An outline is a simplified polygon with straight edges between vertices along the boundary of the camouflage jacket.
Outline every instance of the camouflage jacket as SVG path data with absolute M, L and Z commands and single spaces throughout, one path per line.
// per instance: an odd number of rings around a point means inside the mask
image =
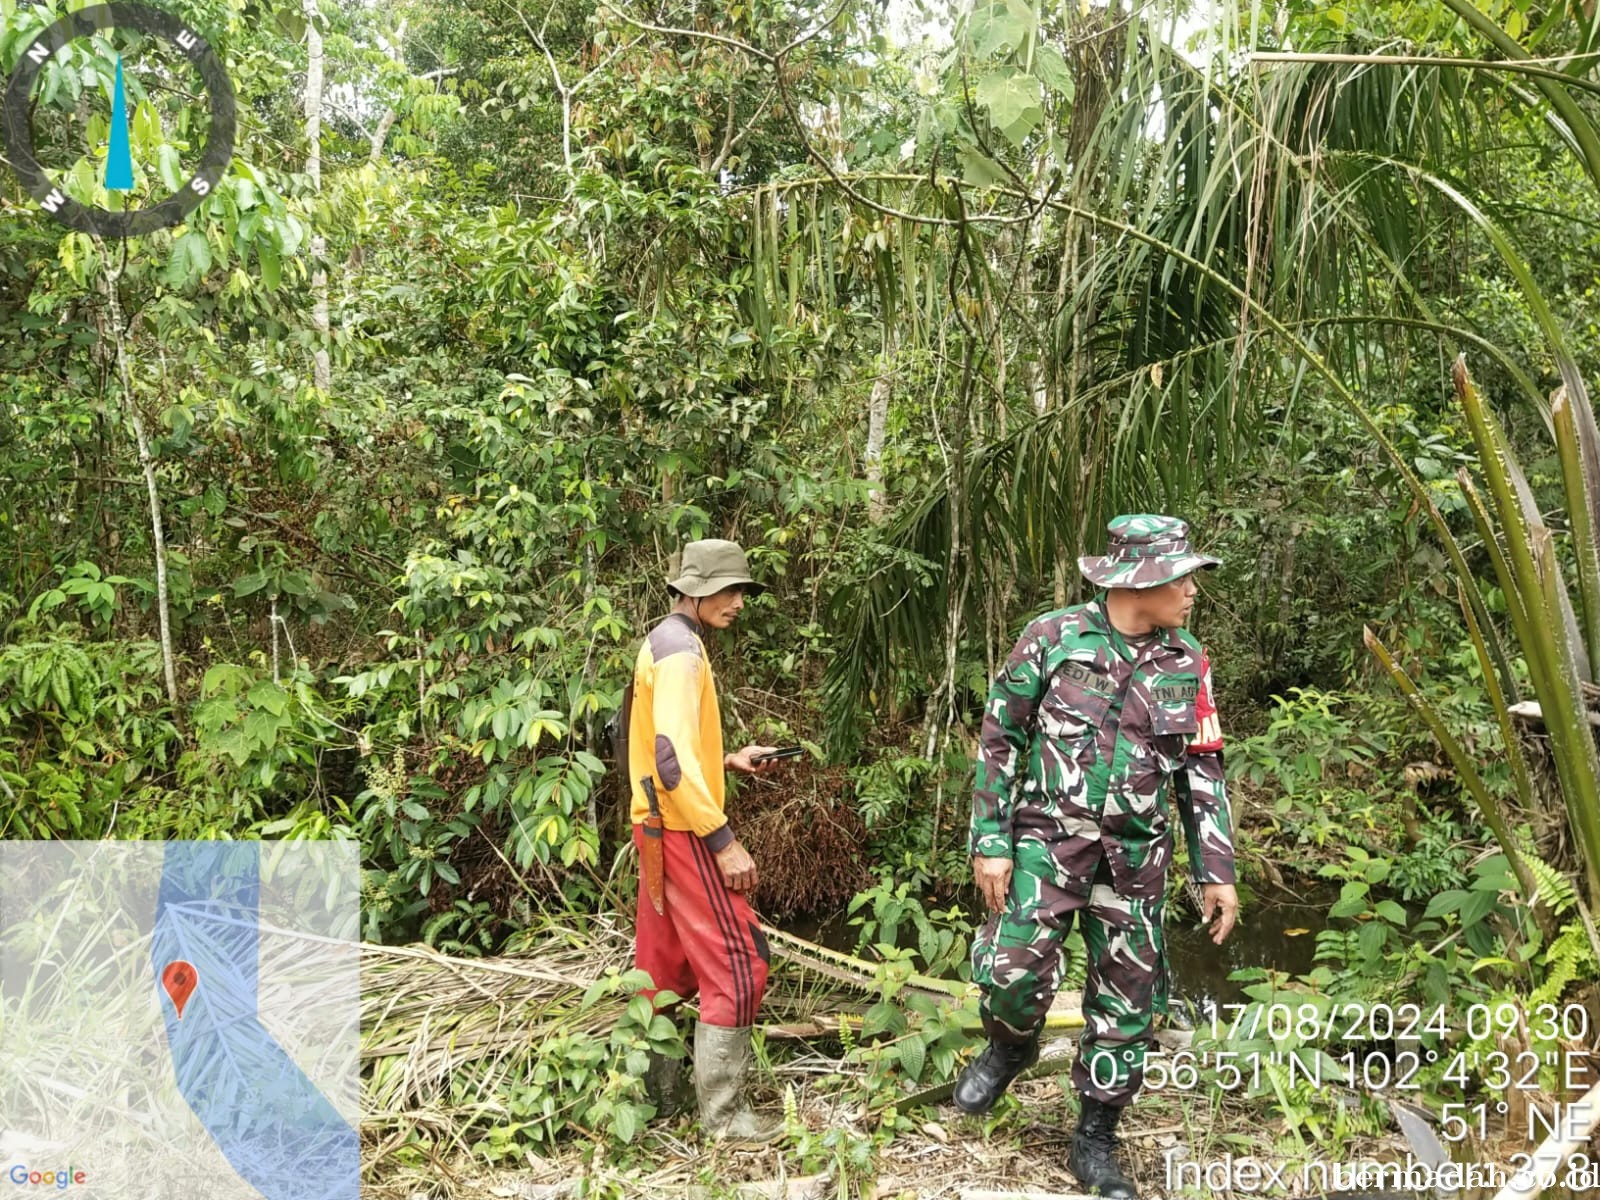
M 1221 760 L 1222 738 L 1212 697 L 1209 661 L 1202 647 L 1185 629 L 1165 629 L 1137 652 L 1115 631 L 1103 607 L 1103 594 L 1093 602 L 1043 614 L 1027 626 L 990 691 L 981 730 L 969 846 L 974 855 L 1011 858 L 1017 841 L 1028 838 L 1047 844 L 1057 887 L 1087 895 L 1103 850 L 1119 895 L 1152 898 L 1162 892 L 1173 849 L 1169 781 L 1183 823 L 1193 876 L 1197 882 L 1234 882 L 1232 825 Z

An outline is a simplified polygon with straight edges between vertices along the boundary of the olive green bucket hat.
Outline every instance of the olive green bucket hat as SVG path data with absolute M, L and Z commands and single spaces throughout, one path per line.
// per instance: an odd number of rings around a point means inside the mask
M 677 576 L 668 580 L 667 587 L 692 598 L 704 598 L 734 584 L 743 584 L 747 593 L 753 597 L 767 590 L 751 577 L 744 551 L 733 541 L 718 539 L 706 539 L 687 543 L 681 554 L 681 565 L 669 565 L 669 575 Z
M 1157 586 L 1180 578 L 1198 569 L 1219 567 L 1220 559 L 1194 553 L 1189 544 L 1187 523 L 1175 517 L 1150 514 L 1123 514 L 1108 523 L 1109 542 L 1105 556 L 1086 556 L 1079 559 L 1080 572 L 1091 582 L 1102 588 L 1121 587 L 1140 589 Z

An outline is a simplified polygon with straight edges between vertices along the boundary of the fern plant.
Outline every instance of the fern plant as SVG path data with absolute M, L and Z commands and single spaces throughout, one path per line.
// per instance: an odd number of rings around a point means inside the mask
M 1600 941 L 1584 908 L 1576 886 L 1568 876 L 1531 852 L 1526 855 L 1526 863 L 1537 884 L 1537 895 L 1557 918 L 1575 912 L 1575 918 L 1564 922 L 1544 949 L 1540 960 L 1544 968 L 1543 977 L 1528 999 L 1530 1007 L 1558 1004 L 1570 984 L 1580 979 L 1593 979 L 1600 970 Z

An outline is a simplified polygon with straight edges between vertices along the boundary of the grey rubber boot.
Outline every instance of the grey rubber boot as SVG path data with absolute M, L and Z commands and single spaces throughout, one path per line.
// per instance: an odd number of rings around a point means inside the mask
M 689 1108 L 692 1099 L 686 1074 L 686 1063 L 684 1058 L 673 1058 L 651 1050 L 649 1057 L 650 1061 L 644 1077 L 646 1096 L 656 1108 L 658 1117 L 671 1117 L 679 1115 Z
M 762 1120 L 750 1109 L 744 1090 L 754 1059 L 751 1037 L 752 1027 L 723 1027 L 697 1022 L 695 1034 L 695 1086 L 702 1125 L 710 1136 L 719 1140 L 770 1142 L 783 1133 L 782 1121 Z

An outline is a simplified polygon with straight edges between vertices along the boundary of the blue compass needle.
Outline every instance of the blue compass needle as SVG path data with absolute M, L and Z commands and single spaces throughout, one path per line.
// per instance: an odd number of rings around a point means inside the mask
M 110 138 L 104 183 L 105 188 L 110 191 L 131 191 L 134 187 L 122 58 L 118 55 L 110 132 Z

